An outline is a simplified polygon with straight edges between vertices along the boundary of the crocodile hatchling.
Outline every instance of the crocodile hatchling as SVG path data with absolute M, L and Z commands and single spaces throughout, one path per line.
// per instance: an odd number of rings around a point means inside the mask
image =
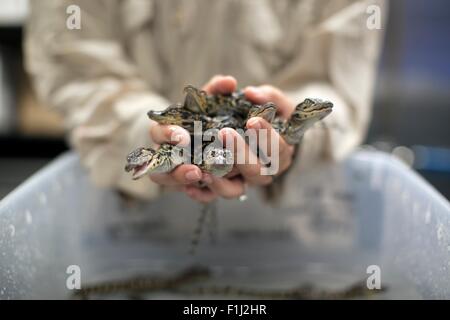
M 193 86 L 189 85 L 184 88 L 185 100 L 183 104 L 174 104 L 161 111 L 148 111 L 148 117 L 160 124 L 167 125 L 177 125 L 187 130 L 191 136 L 192 142 L 199 134 L 202 142 L 197 146 L 191 142 L 191 149 L 167 143 L 161 145 L 157 150 L 145 147 L 138 148 L 128 155 L 125 170 L 132 173 L 133 179 L 138 179 L 148 174 L 169 172 L 184 163 L 192 163 L 198 165 L 201 170 L 220 177 L 224 176 L 232 170 L 234 163 L 233 155 L 231 151 L 223 147 L 223 144 L 218 142 L 217 135 L 210 141 L 203 140 L 204 130 L 217 132 L 221 129 L 227 127 L 239 130 L 242 134 L 245 129 L 247 120 L 253 117 L 260 117 L 272 124 L 288 144 L 295 145 L 300 143 L 305 131 L 332 112 L 333 103 L 317 99 L 306 99 L 296 106 L 290 118 L 286 120 L 276 116 L 277 109 L 275 104 L 271 102 L 261 105 L 254 104 L 246 99 L 243 92 L 239 91 L 224 95 L 209 95 Z M 204 206 L 200 216 L 192 245 L 195 247 L 208 211 L 215 212 L 214 202 Z M 201 125 L 200 134 L 195 128 Z

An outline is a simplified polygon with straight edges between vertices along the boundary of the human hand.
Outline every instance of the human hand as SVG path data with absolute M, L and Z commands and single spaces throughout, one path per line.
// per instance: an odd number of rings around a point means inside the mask
M 258 185 L 266 185 L 272 182 L 272 176 L 262 174 L 262 164 L 246 143 L 237 140 L 243 139 L 234 129 L 226 128 L 219 131 L 219 137 L 226 144 L 228 139 L 233 139 L 235 156 L 240 152 L 245 152 L 247 156 L 245 163 L 235 165 L 232 171 L 224 177 L 218 177 L 201 171 L 197 166 L 184 164 L 169 173 L 151 175 L 151 179 L 158 184 L 169 186 L 184 192 L 190 197 L 200 202 L 207 203 L 219 197 L 230 199 L 236 198 L 245 193 L 245 184 Z M 247 129 L 253 129 L 257 132 L 263 129 L 267 130 L 267 138 L 257 143 L 261 149 L 263 143 L 269 159 L 276 159 L 277 170 L 274 174 L 279 174 L 285 171 L 290 166 L 293 152 L 293 147 L 287 144 L 272 127 L 268 122 L 261 118 L 255 117 L 248 120 Z M 258 104 L 263 104 L 267 102 L 274 102 L 277 106 L 277 111 L 281 117 L 287 118 L 294 109 L 294 105 L 280 90 L 267 85 L 257 87 L 248 87 L 243 90 L 247 99 Z M 156 143 L 170 142 L 171 137 L 178 137 L 177 142 L 189 143 L 189 134 L 182 128 L 174 126 L 155 125 L 151 131 L 152 137 Z M 218 76 L 213 77 L 203 88 L 208 94 L 225 94 L 235 91 L 237 87 L 237 81 L 232 76 Z M 270 150 L 274 143 L 279 145 L 277 150 Z M 202 182 L 207 187 L 200 187 L 197 182 Z
M 151 174 L 150 179 L 157 184 L 184 192 L 190 197 L 200 202 L 206 203 L 212 201 L 218 197 L 229 198 L 237 198 L 245 192 L 244 183 L 240 177 L 233 177 L 229 179 L 217 177 L 203 172 L 194 164 L 182 164 L 169 173 L 163 173 Z M 172 125 L 164 125 L 156 124 L 151 127 L 150 134 L 153 141 L 158 144 L 166 143 L 179 144 L 183 146 L 189 145 L 190 141 L 189 133 L 184 129 L 178 126 Z M 224 94 L 235 91 L 237 86 L 236 81 L 233 77 L 225 76 L 215 76 L 202 88 L 209 94 Z M 207 187 L 199 187 L 199 182 L 203 182 Z
M 180 189 L 193 199 L 203 203 L 211 202 L 217 198 L 222 197 L 228 199 L 236 198 L 245 193 L 245 185 L 241 176 L 236 175 L 227 177 L 218 177 L 208 173 L 203 172 L 201 180 L 206 187 L 199 187 L 197 183 L 193 183 L 185 185 Z M 202 89 L 209 94 L 226 94 L 235 91 L 237 87 L 237 82 L 235 78 L 228 76 L 217 75 L 212 78 Z
M 294 147 L 286 143 L 276 130 L 265 119 L 258 117 L 253 117 L 248 120 L 246 125 L 247 129 L 253 129 L 258 137 L 257 146 L 259 150 L 264 150 L 266 158 L 270 160 L 271 174 L 264 173 L 263 165 L 248 145 L 244 143 L 243 138 L 235 130 L 227 128 L 221 130 L 223 140 L 231 139 L 235 149 L 235 158 L 238 153 L 247 155 L 245 163 L 237 163 L 235 169 L 227 177 L 233 176 L 239 174 L 251 185 L 262 186 L 272 183 L 273 177 L 282 173 L 290 167 L 294 151 Z M 246 98 L 256 104 L 262 105 L 268 102 L 276 103 L 278 115 L 283 118 L 288 118 L 295 108 L 295 105 L 291 102 L 289 98 L 278 89 L 269 85 L 265 85 L 257 87 L 245 87 L 244 92 Z M 265 131 L 260 134 L 261 129 Z M 260 140 L 261 137 L 265 138 Z

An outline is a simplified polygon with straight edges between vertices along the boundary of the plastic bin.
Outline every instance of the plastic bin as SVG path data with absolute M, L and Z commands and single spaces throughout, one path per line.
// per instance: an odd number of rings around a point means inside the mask
M 247 202 L 219 201 L 216 242 L 210 242 L 204 234 L 196 255 L 189 255 L 190 240 L 201 207 L 180 193 L 168 194 L 152 203 L 141 203 L 124 200 L 113 191 L 95 188 L 89 181 L 75 154 L 65 154 L 34 175 L 0 202 L 0 299 L 32 298 L 69 299 L 74 292 L 66 287 L 68 265 L 80 266 L 82 285 L 144 273 L 166 274 L 194 264 L 206 265 L 212 269 L 216 282 L 265 287 L 295 287 L 306 281 L 322 288 L 335 289 L 368 277 L 367 268 L 372 264 L 380 267 L 381 286 L 389 289 L 377 296 L 386 299 L 409 298 L 450 298 L 450 207 L 448 202 L 423 179 L 392 156 L 378 152 L 358 151 L 342 163 L 322 168 L 301 179 L 297 191 L 301 205 L 287 204 L 287 208 L 277 209 L 258 201 L 256 193 L 250 193 Z M 146 296 L 150 298 L 187 298 L 168 292 L 158 292 Z

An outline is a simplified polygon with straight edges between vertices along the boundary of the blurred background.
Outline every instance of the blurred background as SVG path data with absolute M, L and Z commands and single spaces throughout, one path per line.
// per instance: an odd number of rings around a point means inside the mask
M 450 194 L 450 64 L 447 60 L 450 55 L 450 2 L 443 0 L 424 1 L 418 0 L 398 0 L 389 2 L 389 16 L 384 48 L 380 64 L 375 98 L 372 124 L 365 144 L 365 148 L 373 148 L 395 154 L 424 177 L 449 199 Z M 22 27 L 28 13 L 28 2 L 24 0 L 1 0 L 0 5 L 0 199 L 30 175 L 58 155 L 68 149 L 64 139 L 64 130 L 59 116 L 40 105 L 32 91 L 22 65 Z

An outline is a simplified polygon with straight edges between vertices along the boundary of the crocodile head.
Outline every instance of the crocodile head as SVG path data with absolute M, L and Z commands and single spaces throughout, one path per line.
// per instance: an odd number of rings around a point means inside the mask
M 127 163 L 124 169 L 128 172 L 133 171 L 132 178 L 136 180 L 146 174 L 150 169 L 152 162 L 154 159 L 156 152 L 154 149 L 141 147 L 131 152 L 127 157 Z
M 158 111 L 150 110 L 147 114 L 150 119 L 164 125 L 183 125 L 183 120 L 190 118 L 191 116 L 190 112 L 184 108 L 181 104 L 173 104 L 164 110 Z
M 319 99 L 313 99 L 307 98 L 301 103 L 297 105 L 294 111 L 291 116 L 291 120 L 294 122 L 302 123 L 309 120 L 315 122 L 321 120 L 331 113 L 333 106 L 331 102 Z
M 310 128 L 317 122 L 324 118 L 332 112 L 333 105 L 331 102 L 318 99 L 305 99 L 303 102 L 297 105 L 289 120 L 287 121 L 286 126 L 284 132 L 284 137 L 287 143 L 292 144 L 296 144 L 300 142 L 305 132 Z
M 277 109 L 275 104 L 270 102 L 267 103 L 262 105 L 253 105 L 250 109 L 248 113 L 247 120 L 251 118 L 252 117 L 260 117 L 267 121 L 271 123 L 275 117 Z

